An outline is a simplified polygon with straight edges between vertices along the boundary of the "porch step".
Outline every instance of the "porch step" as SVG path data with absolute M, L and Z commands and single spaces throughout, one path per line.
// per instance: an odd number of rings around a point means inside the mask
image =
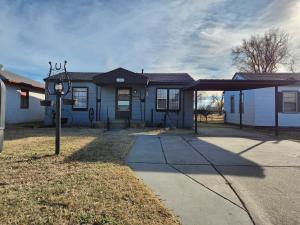
M 126 120 L 111 120 L 110 123 L 110 128 L 113 129 L 117 129 L 128 128 L 129 126 L 129 122 Z M 145 123 L 144 121 L 136 120 L 130 120 L 130 128 L 143 128 L 145 127 Z M 94 126 L 98 128 L 107 128 L 107 121 L 98 121 L 94 123 Z

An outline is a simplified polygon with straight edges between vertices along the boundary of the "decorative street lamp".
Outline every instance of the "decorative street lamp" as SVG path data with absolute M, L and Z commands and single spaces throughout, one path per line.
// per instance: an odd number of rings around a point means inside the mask
M 49 63 L 50 67 L 49 71 L 48 78 L 53 78 L 55 77 L 53 86 L 50 85 L 52 79 L 48 79 L 46 83 L 46 88 L 48 95 L 55 95 L 56 97 L 56 108 L 55 117 L 56 133 L 55 150 L 55 154 L 59 155 L 60 151 L 60 147 L 61 127 L 61 99 L 69 93 L 71 88 L 71 82 L 67 72 L 66 67 L 67 61 L 64 61 L 63 69 L 61 63 L 60 63 L 58 68 L 58 66 L 56 62 L 54 69 L 51 62 L 51 60 Z M 40 102 L 46 106 L 47 106 L 51 105 L 51 101 L 45 99 L 44 103 Z M 65 101 L 69 103 L 63 103 L 66 104 L 73 104 L 73 102 L 71 101 Z

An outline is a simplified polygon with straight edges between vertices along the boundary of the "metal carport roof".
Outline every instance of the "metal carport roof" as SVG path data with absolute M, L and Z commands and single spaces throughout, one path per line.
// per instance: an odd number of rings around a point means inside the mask
M 187 87 L 184 90 L 215 91 L 236 91 L 254 89 L 270 87 L 281 86 L 291 85 L 296 83 L 300 81 L 290 80 L 242 80 L 220 79 L 200 79 L 192 83 Z
M 278 86 L 286 86 L 300 83 L 299 81 L 291 79 L 289 80 L 242 80 L 220 79 L 199 79 L 191 84 L 182 90 L 190 90 L 195 91 L 194 98 L 195 109 L 197 109 L 197 91 L 240 91 L 239 104 L 240 109 L 242 105 L 242 91 L 245 90 L 258 89 L 260 88 L 275 87 L 275 133 L 277 136 L 279 132 L 278 119 Z M 198 110 L 195 110 L 195 133 L 198 133 L 197 126 L 197 120 Z M 242 128 L 242 111 L 243 110 L 239 110 L 240 118 L 240 128 Z

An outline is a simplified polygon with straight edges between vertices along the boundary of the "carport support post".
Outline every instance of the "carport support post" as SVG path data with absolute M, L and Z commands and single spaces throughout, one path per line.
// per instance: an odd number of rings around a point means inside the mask
M 195 127 L 194 125 L 195 129 L 195 133 L 197 134 L 198 133 L 197 126 L 197 119 L 198 115 L 197 104 L 197 90 L 195 90 L 194 93 L 195 109 L 194 108 L 195 112 L 194 110 L 195 114 L 194 112 L 195 116 L 195 120 L 194 118 L 195 123 Z
M 279 128 L 278 123 L 279 125 L 278 118 L 278 86 L 275 86 L 275 135 L 278 136 L 279 134 Z
M 239 97 L 239 118 L 240 116 L 239 120 L 240 119 L 239 123 L 240 127 L 241 130 L 243 126 L 242 121 L 242 90 L 240 90 Z

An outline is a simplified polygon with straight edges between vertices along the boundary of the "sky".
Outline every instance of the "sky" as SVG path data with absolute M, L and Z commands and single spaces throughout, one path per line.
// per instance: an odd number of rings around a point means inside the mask
M 68 61 L 67 67 L 68 71 L 104 72 L 121 67 L 140 73 L 142 68 L 146 72 L 187 72 L 196 79 L 203 78 L 231 78 L 237 69 L 232 65 L 231 48 L 241 43 L 242 38 L 248 38 L 254 34 L 262 34 L 270 28 L 278 28 L 288 33 L 290 38 L 289 43 L 293 54 L 300 59 L 300 0 L 170 0 L 64 0 L 57 1 L 53 0 L 0 0 L 0 64 L 4 65 L 5 69 L 31 78 L 40 81 L 47 76 L 49 66 L 47 61 L 58 62 Z M 296 69 L 300 68 L 297 64 Z

